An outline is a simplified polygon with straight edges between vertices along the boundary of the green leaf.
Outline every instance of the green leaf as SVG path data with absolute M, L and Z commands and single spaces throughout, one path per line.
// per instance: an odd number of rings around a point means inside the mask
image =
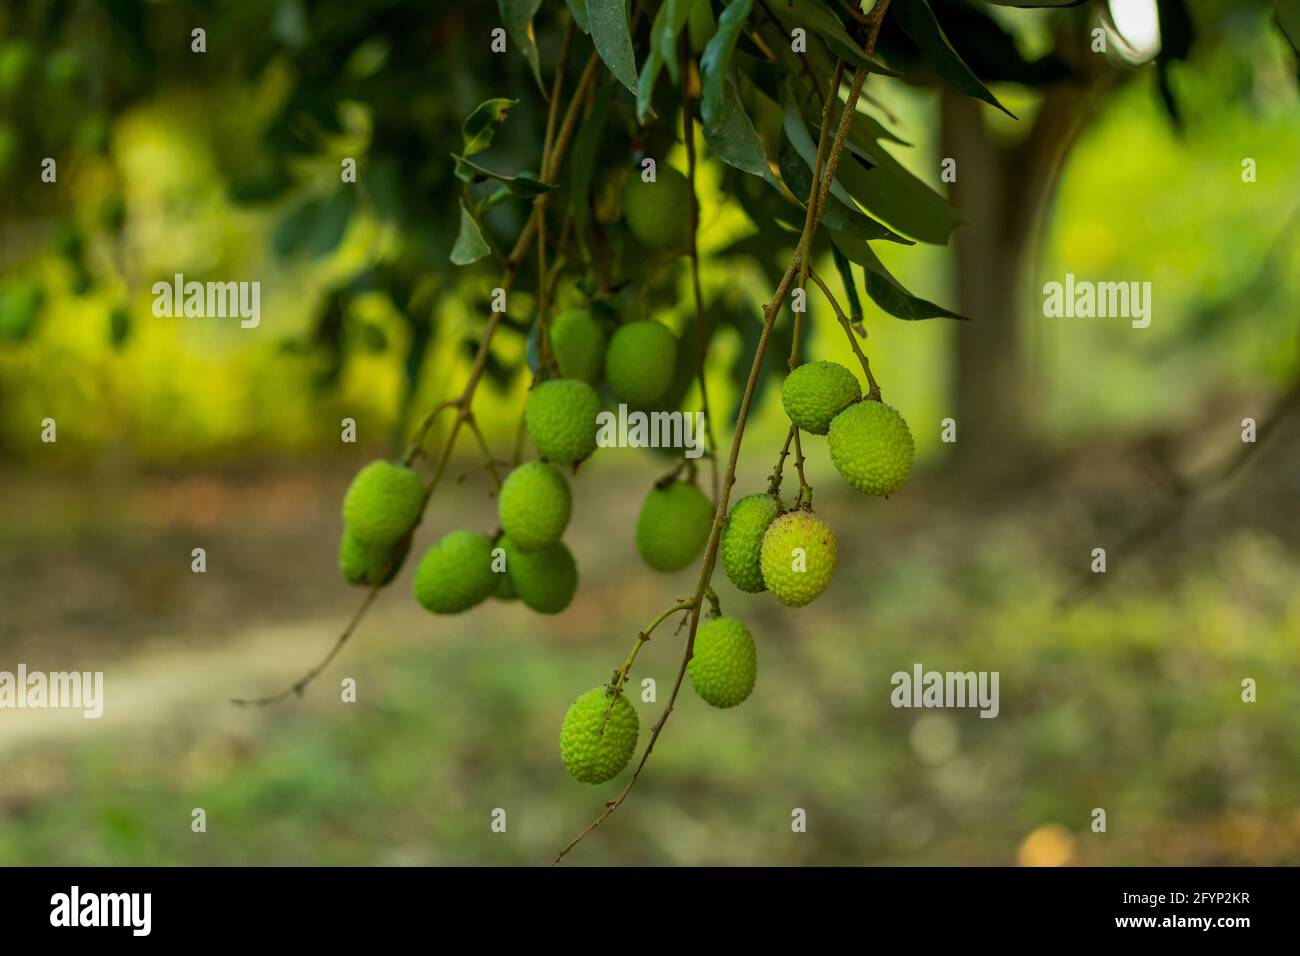
M 592 40 L 601 59 L 619 82 L 630 91 L 637 94 L 637 72 L 628 22 L 626 0 L 587 0 L 587 10 Z
M 763 179 L 779 190 L 781 185 L 772 172 L 766 153 L 751 121 L 739 99 L 734 80 L 727 78 L 723 87 L 723 98 L 721 106 L 721 121 L 713 125 L 704 124 L 703 133 L 706 145 L 719 158 L 735 168 Z
M 450 261 L 455 265 L 468 265 L 490 254 L 490 248 L 483 236 L 478 223 L 462 201 L 460 205 L 461 215 L 459 232 L 450 255 Z
M 1298 54 L 1300 54 L 1300 0 L 1274 0 L 1275 13 L 1280 27 Z
M 521 49 L 528 63 L 544 99 L 547 95 L 541 76 L 539 55 L 533 28 L 532 20 L 541 5 L 541 0 L 498 0 L 498 7 L 501 20 L 512 43 Z
M 587 4 L 586 0 L 566 0 L 566 2 L 574 21 L 578 28 L 585 34 L 590 34 L 590 28 L 587 10 Z
M 121 350 L 130 334 L 130 318 L 125 308 L 119 305 L 112 308 L 109 313 L 108 320 L 109 332 L 108 336 L 110 344 L 114 350 Z
M 461 156 L 451 154 L 455 164 L 455 175 L 468 185 L 477 185 L 492 179 L 504 183 L 514 195 L 526 198 L 530 198 L 555 188 L 528 174 L 521 174 L 510 176 L 498 173 L 478 165 Z
M 922 242 L 945 245 L 952 231 L 962 220 L 944 196 L 915 176 L 893 157 L 880 141 L 884 140 L 907 145 L 870 115 L 860 112 L 855 115 L 846 140 L 847 150 L 837 170 L 837 178 L 860 205 L 895 228 Z
M 1013 118 L 1014 114 L 1007 110 L 974 74 L 953 48 L 941 28 L 926 0 L 895 0 L 890 9 L 905 33 L 917 45 L 938 74 L 947 83 L 964 94 L 990 104 Z
M 873 301 L 883 310 L 889 314 L 904 320 L 917 320 L 940 317 L 965 320 L 965 317 L 912 294 L 886 269 L 866 242 L 860 241 L 830 228 L 828 232 L 834 244 L 848 259 L 864 268 L 867 292 Z
M 890 76 L 898 75 L 877 61 L 866 56 L 860 47 L 847 32 L 842 21 L 819 0 L 778 0 L 768 6 L 785 28 L 787 33 L 794 27 L 809 29 L 818 34 L 834 54 L 857 67 L 866 67 L 870 72 Z
M 470 156 L 487 149 L 491 143 L 497 127 L 504 121 L 508 110 L 517 104 L 519 100 L 504 98 L 494 98 L 486 101 L 475 108 L 465 120 L 462 127 L 464 146 L 463 155 Z
M 678 5 L 685 7 L 687 0 L 668 0 L 657 12 L 651 27 L 651 48 L 638 77 L 636 92 L 637 118 L 642 125 L 655 115 L 651 103 L 657 78 L 666 61 L 660 44 L 655 42 L 662 32 L 667 32 L 665 47 L 675 55 L 676 37 L 681 27 L 674 31 L 670 29 Z M 678 75 L 674 69 L 671 73 L 675 83 Z
M 832 195 L 827 198 L 821 221 L 828 228 L 835 229 L 862 240 L 884 239 L 908 245 L 914 244 L 895 233 L 887 227 L 859 211 L 852 203 L 845 204 Z M 811 189 L 812 181 L 810 166 L 787 140 L 783 143 L 780 159 L 781 172 L 786 183 L 795 195 L 806 197 Z
M 784 97 L 784 114 L 783 129 L 790 144 L 794 147 L 810 169 L 816 161 L 817 146 L 810 135 L 791 91 L 787 87 Z M 854 206 L 853 199 L 840 182 L 838 173 L 831 183 L 830 193 L 848 206 Z M 807 198 L 807 186 L 801 195 L 796 190 L 796 195 L 801 201 Z
M 667 68 L 674 84 L 679 83 L 678 38 L 697 4 L 702 3 L 707 7 L 707 0 L 666 0 L 655 18 L 651 31 L 651 47 L 658 55 Z
M 752 9 L 753 0 L 734 0 L 724 11 L 719 19 L 718 30 L 707 45 L 701 57 L 700 66 L 703 89 L 702 93 L 701 116 L 705 126 L 717 126 L 725 119 L 722 115 L 724 91 L 724 81 L 735 46 L 745 21 Z
M 344 234 L 351 212 L 351 191 L 340 188 L 328 197 L 317 197 L 306 200 L 281 219 L 273 235 L 272 245 L 278 257 L 285 258 L 301 254 L 311 257 L 325 256 L 336 247 Z

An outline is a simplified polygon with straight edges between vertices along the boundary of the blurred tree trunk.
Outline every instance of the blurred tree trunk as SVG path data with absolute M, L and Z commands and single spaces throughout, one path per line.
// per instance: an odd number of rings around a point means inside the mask
M 942 101 L 943 155 L 957 160 L 957 177 L 949 196 L 965 222 L 955 232 L 957 309 L 972 320 L 957 326 L 954 391 L 958 432 L 954 463 L 958 471 L 982 471 L 1025 449 L 1033 428 L 1024 343 L 1026 312 L 1036 311 L 1036 299 L 1029 286 L 1036 263 L 1034 243 L 1040 233 L 1037 228 L 1066 156 L 1101 88 L 1110 86 L 1103 82 L 1093 86 L 1066 82 L 1048 89 L 1027 135 L 1016 143 L 991 135 L 985 120 L 986 107 L 961 94 L 945 89 Z

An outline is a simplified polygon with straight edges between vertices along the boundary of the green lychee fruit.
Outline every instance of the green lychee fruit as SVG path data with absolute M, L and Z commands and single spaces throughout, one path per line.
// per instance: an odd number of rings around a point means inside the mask
M 552 319 L 549 328 L 550 349 L 562 376 L 569 379 L 576 379 L 595 385 L 600 379 L 604 364 L 606 341 L 605 333 L 598 321 L 586 309 L 572 308 L 561 312 Z
M 743 623 L 732 617 L 718 617 L 702 623 L 697 630 L 692 657 L 688 665 L 688 675 L 695 691 L 701 698 L 714 707 L 727 708 L 740 704 L 750 695 L 756 679 L 757 667 L 755 643 L 751 633 Z
M 620 773 L 628 764 L 635 750 L 639 733 L 639 718 L 632 704 L 622 694 L 612 697 L 604 686 L 593 689 L 579 696 L 568 709 L 563 720 L 560 737 L 562 759 L 570 774 L 579 782 L 595 784 L 603 783 Z
M 701 553 L 707 541 L 713 517 L 713 507 L 707 496 L 694 485 L 687 482 L 676 481 L 664 487 L 653 488 L 647 496 L 639 513 L 636 529 L 636 545 L 641 556 L 652 569 L 667 572 L 676 571 L 686 567 Z
M 559 379 L 543 383 L 529 393 L 525 408 L 525 426 L 541 457 L 557 464 L 569 464 L 583 460 L 595 450 L 598 427 L 599 399 L 592 386 L 575 379 Z
M 904 485 L 911 471 L 914 455 L 914 442 L 906 421 L 895 409 L 878 401 L 867 400 L 850 406 L 833 419 L 828 437 L 828 445 L 833 465 L 843 478 L 860 491 L 870 494 L 884 496 L 894 493 Z
M 571 495 L 568 482 L 556 468 L 543 462 L 530 462 L 515 469 L 505 480 L 498 496 L 498 511 L 501 528 L 521 551 L 536 551 L 559 541 L 569 521 L 571 513 Z
M 606 378 L 616 397 L 632 406 L 648 406 L 663 397 L 672 383 L 677 355 L 677 339 L 669 329 L 661 323 L 651 320 L 639 320 L 622 325 L 613 335 L 606 354 L 605 369 Z
M 511 585 L 521 602 L 533 611 L 544 614 L 556 614 L 567 608 L 575 595 L 578 583 L 578 572 L 575 560 L 565 544 L 558 541 L 538 551 L 522 551 L 509 536 L 503 536 L 499 542 L 506 554 L 506 567 Z
M 849 369 L 837 363 L 826 361 L 816 361 L 800 365 L 787 376 L 782 386 L 782 404 L 790 420 L 803 431 L 819 435 L 826 435 L 833 419 L 849 405 L 860 400 L 861 390 L 858 380 Z
M 685 176 L 664 162 L 657 165 L 655 182 L 643 182 L 639 171 L 635 171 L 627 178 L 622 195 L 624 214 L 631 232 L 642 242 L 657 249 L 678 251 L 687 248 L 690 237 L 690 185 Z
M 742 498 L 732 507 L 720 538 L 720 555 L 727 576 L 738 589 L 750 593 L 757 593 L 766 590 L 760 565 L 760 557 L 764 535 L 781 510 L 778 501 L 768 493 L 757 493 Z
M 518 600 L 518 594 L 510 577 L 508 572 L 497 572 L 498 584 L 492 596 L 497 599 L 506 602 L 510 602 Z
M 808 512 L 794 510 L 772 521 L 763 539 L 760 564 L 764 581 L 777 601 L 788 607 L 802 607 L 820 595 L 830 584 L 837 562 L 837 543 L 828 526 Z
M 419 518 L 424 498 L 424 486 L 418 475 L 410 468 L 383 460 L 377 460 L 363 467 L 350 484 L 343 501 L 343 517 L 345 529 L 358 541 L 372 547 L 383 548 L 394 544 L 411 530 Z
M 375 547 L 364 544 L 345 531 L 341 538 L 338 560 L 340 570 L 349 584 L 371 586 L 376 584 L 387 585 L 397 575 L 410 549 L 412 537 L 408 534 L 395 546 Z
M 492 540 L 485 535 L 465 530 L 457 530 L 447 534 L 425 553 L 418 564 L 414 580 L 414 593 L 420 604 L 435 614 L 457 614 L 479 604 L 495 591 L 500 583 L 492 568 Z

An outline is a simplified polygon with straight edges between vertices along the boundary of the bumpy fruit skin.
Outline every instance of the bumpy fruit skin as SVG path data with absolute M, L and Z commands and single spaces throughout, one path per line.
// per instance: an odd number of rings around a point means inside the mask
M 569 708 L 563 720 L 560 737 L 562 759 L 570 774 L 579 782 L 597 784 L 607 781 L 621 772 L 627 765 L 635 750 L 639 733 L 639 718 L 631 703 L 621 694 L 611 700 L 604 687 L 597 687 L 579 696 Z
M 550 322 L 549 333 L 551 352 L 564 378 L 577 379 L 595 385 L 600 379 L 604 364 L 606 344 L 606 336 L 600 325 L 586 309 L 565 309 Z
M 802 430 L 817 435 L 826 435 L 833 419 L 849 405 L 861 399 L 861 389 L 858 381 L 850 370 L 839 364 L 827 361 L 804 363 L 789 374 L 782 385 L 782 404 L 790 420 Z
M 530 462 L 515 469 L 504 481 L 498 499 L 498 511 L 501 527 L 515 545 L 522 551 L 537 551 L 559 541 L 569 521 L 571 513 L 571 493 L 566 479 L 555 467 L 542 462 Z
M 605 370 L 606 378 L 614 394 L 622 401 L 634 406 L 645 406 L 656 402 L 665 395 L 673 381 L 677 352 L 677 339 L 666 326 L 654 320 L 639 320 L 622 325 L 613 335 L 606 355 Z
M 538 551 L 523 551 L 507 536 L 503 536 L 499 543 L 506 553 L 506 569 L 514 592 L 526 607 L 541 614 L 556 614 L 567 608 L 575 595 L 578 583 L 578 573 L 576 563 L 569 549 L 561 542 L 556 542 Z
M 848 407 L 833 420 L 828 437 L 828 445 L 833 465 L 843 478 L 860 491 L 870 494 L 884 496 L 894 493 L 902 487 L 910 474 L 914 456 L 914 442 L 907 423 L 895 409 L 878 401 L 863 401 Z
M 690 234 L 690 186 L 685 176 L 665 163 L 657 165 L 655 182 L 643 182 L 639 173 L 635 172 L 627 178 L 622 195 L 624 214 L 631 231 L 640 241 L 651 247 L 666 250 L 681 250 L 686 248 Z
M 788 607 L 803 607 L 820 595 L 830 584 L 837 562 L 837 545 L 833 534 L 825 524 L 807 512 L 797 511 L 785 514 L 773 521 L 764 536 L 760 562 L 764 581 L 777 601 Z M 795 548 L 803 548 L 802 571 L 795 570 Z
M 696 635 L 693 656 L 688 665 L 688 675 L 695 691 L 701 698 L 714 707 L 727 708 L 740 704 L 750 695 L 756 679 L 757 665 L 755 644 L 752 635 L 746 626 L 736 618 L 720 617 L 706 622 L 699 627 Z
M 397 575 L 410 549 L 411 536 L 407 535 L 395 546 L 377 548 L 364 544 L 345 531 L 341 537 L 338 561 L 341 573 L 350 584 L 361 586 L 386 585 Z M 383 574 L 386 567 L 389 573 Z
M 636 530 L 636 545 L 641 556 L 652 569 L 667 572 L 676 571 L 686 567 L 699 555 L 707 542 L 713 515 L 713 508 L 707 496 L 693 484 L 678 481 L 663 488 L 653 488 L 647 496 L 639 514 Z
M 781 505 L 768 493 L 757 493 L 742 498 L 732 508 L 720 538 L 720 553 L 725 572 L 734 585 L 741 590 L 750 593 L 758 593 L 766 590 L 760 563 L 761 548 L 766 531 L 779 514 Z
M 424 554 L 417 567 L 414 580 L 414 593 L 420 604 L 435 614 L 457 614 L 476 606 L 494 592 L 500 583 L 492 568 L 492 542 L 487 536 L 465 530 L 458 530 L 447 534 Z
M 377 548 L 389 547 L 399 541 L 416 523 L 423 505 L 424 487 L 418 475 L 411 469 L 388 461 L 378 460 L 363 467 L 350 484 L 343 501 L 343 518 L 346 531 L 363 544 Z
M 598 428 L 599 398 L 590 385 L 575 379 L 559 379 L 542 383 L 530 393 L 525 406 L 525 426 L 541 457 L 558 464 L 567 464 L 583 460 L 595 450 Z

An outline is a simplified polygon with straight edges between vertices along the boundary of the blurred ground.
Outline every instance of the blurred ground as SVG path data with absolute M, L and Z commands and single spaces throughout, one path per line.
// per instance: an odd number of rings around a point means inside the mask
M 1231 483 L 1213 491 L 1142 551 L 1111 554 L 1105 587 L 1075 588 L 1093 546 L 1111 546 L 1166 500 L 1143 457 L 1123 448 L 1088 447 L 980 485 L 924 476 L 888 503 L 844 494 L 817 447 L 809 457 L 820 513 L 838 533 L 842 554 L 834 585 L 822 600 L 796 613 L 718 582 L 724 609 L 747 619 L 759 642 L 760 678 L 753 698 L 735 712 L 712 712 L 686 690 L 637 792 L 572 858 L 587 864 L 1294 863 L 1300 860 L 1300 740 L 1293 730 L 1300 699 L 1300 566 L 1293 503 L 1300 483 L 1293 426 Z M 552 620 L 497 602 L 454 620 L 429 617 L 411 599 L 409 566 L 305 700 L 267 709 L 236 709 L 227 697 L 279 690 L 323 654 L 361 596 L 337 581 L 337 502 L 358 460 L 168 475 L 0 476 L 0 668 L 105 670 L 107 712 L 98 722 L 60 711 L 6 711 L 0 723 L 0 864 L 438 864 L 545 863 L 617 790 L 574 784 L 559 765 L 556 738 L 562 713 L 574 695 L 607 679 L 646 620 L 692 585 L 693 571 L 665 578 L 641 567 L 630 540 L 637 506 L 658 465 L 629 452 L 597 459 L 575 479 L 576 516 L 568 537 L 583 574 L 575 605 Z M 1002 715 L 983 721 L 974 712 L 893 710 L 889 675 L 917 663 L 934 670 L 999 670 Z M 421 542 L 459 525 L 491 528 L 492 504 L 470 462 L 435 497 Z M 657 679 L 660 705 L 638 704 L 644 734 L 671 686 L 682 640 L 664 629 L 639 658 L 637 674 Z M 757 444 L 742 465 L 741 494 L 771 466 Z M 339 702 L 339 680 L 357 678 L 359 702 Z M 190 573 L 190 548 L 207 548 L 207 574 Z M 1258 680 L 1259 703 L 1240 702 L 1242 678 Z M 1089 832 L 1093 807 L 1107 809 L 1108 833 Z M 794 807 L 808 811 L 808 833 L 790 833 Z M 207 810 L 207 834 L 190 832 L 192 808 Z M 507 810 L 507 833 L 489 829 L 496 807 Z

